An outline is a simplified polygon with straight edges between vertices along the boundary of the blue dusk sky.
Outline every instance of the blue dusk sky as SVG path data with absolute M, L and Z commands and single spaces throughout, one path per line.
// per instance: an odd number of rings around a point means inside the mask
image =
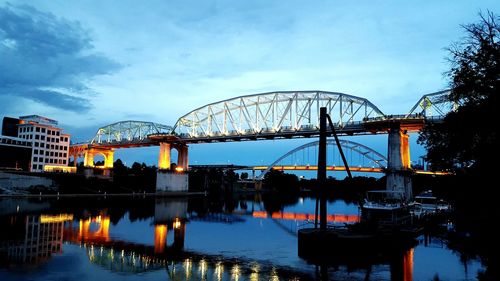
M 0 1 L 0 116 L 41 115 L 58 120 L 63 128 L 72 135 L 75 142 L 89 140 L 100 126 L 123 120 L 141 120 L 173 125 L 180 116 L 205 104 L 242 95 L 285 90 L 319 90 L 339 92 L 367 98 L 387 114 L 406 113 L 422 95 L 447 88 L 448 82 L 443 75 L 449 67 L 446 48 L 464 36 L 460 25 L 479 21 L 478 12 L 485 11 L 500 12 L 500 1 L 208 1 L 86 1 L 47 0 L 33 1 Z M 311 140 L 287 140 L 221 144 L 199 144 L 190 146 L 190 163 L 268 164 L 292 148 Z M 115 158 L 122 158 L 128 163 L 135 161 L 156 164 L 157 148 L 119 150 Z M 352 138 L 385 154 L 387 136 L 365 136 Z M 417 160 L 425 151 L 414 142 L 418 135 L 412 135 L 412 160 Z

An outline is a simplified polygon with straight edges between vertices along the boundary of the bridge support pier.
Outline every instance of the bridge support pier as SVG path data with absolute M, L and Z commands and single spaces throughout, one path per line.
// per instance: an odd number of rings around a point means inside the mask
M 111 172 L 113 168 L 114 158 L 114 149 L 95 148 L 91 148 L 86 150 L 84 154 L 84 166 L 85 170 L 84 172 L 86 177 L 90 177 L 93 176 L 93 168 L 99 168 L 103 170 L 103 176 L 107 177 L 111 177 Z M 104 158 L 104 164 L 97 167 L 94 163 L 94 159 L 95 155 L 101 154 Z
M 156 188 L 156 192 L 184 192 L 188 191 L 188 174 L 181 172 L 175 172 L 167 170 L 157 170 Z
M 160 150 L 158 162 L 158 168 L 156 184 L 156 192 L 188 191 L 188 176 L 185 172 L 188 168 L 188 146 L 184 144 L 161 142 L 160 145 Z M 175 148 L 178 152 L 177 166 L 175 171 L 171 171 L 171 148 Z
M 412 187 L 410 155 L 409 144 L 409 136 L 406 130 L 402 130 L 399 123 L 391 124 L 388 139 L 388 160 L 387 175 L 386 190 L 399 191 L 403 192 L 406 200 L 410 200 L 413 198 Z
M 171 145 L 170 143 L 160 142 L 160 149 L 158 163 L 158 169 L 166 170 L 170 170 L 171 166 Z

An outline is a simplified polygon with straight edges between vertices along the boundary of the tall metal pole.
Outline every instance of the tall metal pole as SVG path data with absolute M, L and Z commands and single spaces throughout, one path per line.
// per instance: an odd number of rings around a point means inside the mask
M 327 111 L 326 107 L 320 107 L 320 130 L 319 139 L 318 160 L 318 164 L 317 177 L 318 183 L 320 190 L 320 230 L 326 230 L 327 224 L 327 211 L 326 188 L 326 152 L 327 136 L 326 132 L 327 126 Z
M 331 130 L 336 142 L 339 152 L 341 156 L 349 178 L 352 179 L 352 175 L 349 167 L 345 156 L 341 147 L 340 142 L 336 133 L 336 131 L 332 121 L 329 115 L 327 115 L 327 116 Z

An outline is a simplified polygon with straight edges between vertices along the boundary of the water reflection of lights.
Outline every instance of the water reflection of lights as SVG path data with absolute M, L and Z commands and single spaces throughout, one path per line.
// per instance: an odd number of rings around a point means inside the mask
M 252 273 L 250 275 L 250 280 L 253 281 L 258 281 L 259 279 L 259 274 L 260 268 L 259 264 L 253 264 L 251 267 Z
M 231 273 L 232 279 L 235 279 L 233 280 L 238 281 L 241 274 L 240 268 L 238 264 L 234 264 L 232 270 L 231 268 Z
M 275 281 L 279 281 L 279 277 L 277 273 L 276 268 L 273 267 L 272 269 L 269 278 L 270 276 L 269 280 Z
M 201 261 L 200 259 L 199 266 L 199 270 L 201 274 L 203 280 L 207 279 L 206 278 L 207 268 L 207 263 L 203 258 Z
M 215 268 L 215 272 L 214 272 L 216 276 L 216 279 L 219 281 L 223 280 L 222 279 L 223 274 L 224 270 L 224 264 L 223 266 L 222 262 L 217 262 Z
M 186 259 L 184 262 L 185 274 L 187 279 L 189 279 L 189 278 L 191 274 L 192 267 L 192 263 L 190 259 Z
M 252 214 L 253 217 L 258 218 L 268 218 L 286 220 L 301 220 L 299 221 L 308 220 L 315 220 L 315 214 L 294 213 L 288 212 L 273 212 L 271 215 L 264 211 L 254 211 Z M 354 223 L 359 222 L 360 219 L 358 215 L 340 214 L 331 214 L 327 216 L 327 222 L 340 223 Z
M 271 280 L 276 281 L 280 280 L 278 269 L 255 262 L 246 263 L 233 260 L 228 261 L 217 258 L 217 260 L 211 259 L 205 256 L 184 258 L 180 260 L 169 260 L 163 255 L 155 255 L 152 248 L 148 250 L 151 254 L 140 254 L 133 250 L 127 250 L 120 248 L 109 248 L 96 245 L 83 243 L 82 246 L 85 250 L 91 263 L 99 265 L 111 271 L 120 272 L 139 273 L 166 269 L 171 280 L 235 280 L 233 281 L 248 280 L 254 281 L 261 280 Z M 300 280 L 295 277 L 290 276 L 286 280 Z M 94 253 L 99 250 L 101 254 Z
M 178 229 L 181 227 L 181 222 L 179 218 L 176 218 L 173 224 L 173 228 Z

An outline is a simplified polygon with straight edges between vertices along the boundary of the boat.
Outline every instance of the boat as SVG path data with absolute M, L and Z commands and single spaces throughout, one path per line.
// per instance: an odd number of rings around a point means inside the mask
M 411 211 L 414 216 L 418 218 L 421 218 L 425 216 L 446 213 L 451 211 L 451 205 L 447 202 L 441 199 L 440 199 L 433 195 L 432 190 L 428 190 L 423 192 L 416 196 L 415 196 Z
M 377 190 L 375 191 L 368 191 L 365 199 L 361 207 L 362 221 L 375 223 L 382 226 L 393 225 L 402 225 L 411 224 L 411 212 L 410 214 L 411 205 L 404 200 L 404 192 L 399 191 L 381 190 Z

